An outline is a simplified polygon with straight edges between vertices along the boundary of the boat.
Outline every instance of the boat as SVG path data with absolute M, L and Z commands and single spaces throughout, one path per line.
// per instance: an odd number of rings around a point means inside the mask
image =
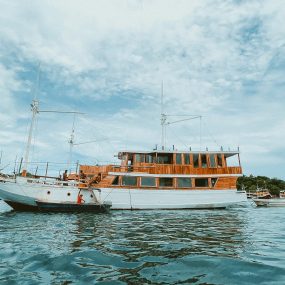
M 113 165 L 99 166 L 81 165 L 80 168 L 91 180 L 95 177 L 96 187 L 100 188 L 103 201 L 107 196 L 112 202 L 112 209 L 199 209 L 224 208 L 234 205 L 245 203 L 247 200 L 245 191 L 237 191 L 236 186 L 237 179 L 242 173 L 241 166 L 231 166 L 227 165 L 227 158 L 234 156 L 239 157 L 239 152 L 223 151 L 215 152 L 207 151 L 201 152 L 189 151 L 185 152 L 175 151 L 154 151 L 150 152 L 132 151 L 124 151 L 117 154 L 122 163 L 118 166 Z
M 161 149 L 156 148 L 150 151 L 119 151 L 117 156 L 121 164 L 93 165 L 80 164 L 79 171 L 68 175 L 64 182 L 56 177 L 48 177 L 46 172 L 44 176 L 28 175 L 29 150 L 31 142 L 33 127 L 36 115 L 40 113 L 38 100 L 34 99 L 32 105 L 32 118 L 23 169 L 19 175 L 0 179 L 0 197 L 15 210 L 25 210 L 78 209 L 75 205 L 79 194 L 84 198 L 84 204 L 92 206 L 95 202 L 103 206 L 108 201 L 109 208 L 116 210 L 177 209 L 202 209 L 225 208 L 246 203 L 247 199 L 246 192 L 237 190 L 236 185 L 238 177 L 242 175 L 239 149 L 232 151 L 224 151 L 222 148 L 218 151 L 201 150 L 195 151 L 190 148 L 186 151 L 178 151 L 174 147 L 170 150 L 165 147 L 165 140 L 166 126 L 172 123 L 199 118 L 202 116 L 193 116 L 172 122 L 167 122 L 167 115 L 161 112 L 162 139 Z M 74 136 L 74 128 L 70 141 L 70 149 L 72 149 Z M 231 164 L 232 158 L 236 158 L 236 164 Z M 84 179 L 80 176 L 84 173 Z
M 30 178 L 19 176 L 4 178 L 0 178 L 0 196 L 4 202 L 17 211 L 38 211 L 61 212 L 108 212 L 111 206 L 111 201 L 102 201 L 101 196 L 101 190 L 96 188 L 90 188 L 82 187 L 82 183 L 74 181 L 60 181 L 55 178 L 46 179 L 45 177 Z
M 257 196 L 253 197 L 252 199 L 256 205 L 256 206 L 261 207 L 280 207 L 285 206 L 285 193 L 284 189 L 283 191 L 281 190 L 279 194 L 279 197 L 273 196 L 270 194 L 268 190 L 266 191 L 262 191 L 264 192 L 259 191 Z
M 284 207 L 285 205 L 285 198 L 253 198 L 254 203 L 259 207 Z
M 83 181 L 79 179 L 79 174 L 70 176 L 68 182 L 60 181 L 55 178 L 29 178 L 21 176 L 0 180 L 0 197 L 14 209 L 24 209 L 37 210 L 39 206 L 39 201 L 45 201 L 51 203 L 72 203 L 76 201 L 80 190 L 86 203 L 93 203 L 94 199 L 103 203 L 108 200 L 112 203 L 111 209 L 123 210 L 148 209 L 200 209 L 223 208 L 247 202 L 246 192 L 236 190 L 236 179 L 243 174 L 241 166 L 228 166 L 227 159 L 233 156 L 239 157 L 239 151 L 220 151 L 216 152 L 208 151 L 190 151 L 184 152 L 176 151 L 160 151 L 156 150 L 151 152 L 133 151 L 127 151 L 119 152 L 118 157 L 121 161 L 121 165 L 80 165 L 79 169 L 87 177 Z

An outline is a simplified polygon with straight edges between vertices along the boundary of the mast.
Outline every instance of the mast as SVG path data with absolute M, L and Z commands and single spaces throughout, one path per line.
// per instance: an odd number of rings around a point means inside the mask
M 162 80 L 161 89 L 161 142 L 162 150 L 165 150 L 166 142 L 166 127 L 172 124 L 195 119 L 200 119 L 200 150 L 201 148 L 201 122 L 202 116 L 200 115 L 166 115 L 164 112 L 164 97 L 163 82 Z M 171 122 L 167 121 L 167 117 L 168 119 L 170 117 L 186 117 L 183 119 L 176 120 Z
M 39 87 L 40 75 L 40 63 L 38 67 L 37 79 L 37 83 L 34 90 L 34 98 L 31 105 L 32 117 L 31 123 L 30 125 L 28 138 L 25 152 L 23 170 L 21 175 L 25 177 L 27 174 L 27 169 L 28 167 L 30 150 L 33 133 L 34 128 L 37 114 L 42 113 L 53 113 L 70 114 L 74 114 L 73 126 L 72 131 L 71 137 L 69 142 L 70 144 L 70 155 L 72 152 L 72 150 L 74 138 L 74 131 L 75 115 L 78 114 L 85 114 L 81 112 L 69 111 L 45 110 L 39 110 L 39 102 L 37 99 L 37 92 Z M 71 163 L 71 157 L 70 158 L 69 163 Z
M 25 177 L 27 173 L 28 162 L 29 158 L 30 149 L 32 138 L 34 126 L 36 120 L 36 116 L 39 112 L 39 101 L 35 99 L 32 101 L 31 108 L 32 114 L 32 118 L 29 130 L 28 140 L 27 142 L 26 149 L 25 153 L 23 170 L 22 175 L 23 176 Z
M 70 138 L 68 142 L 69 142 L 69 157 L 67 165 L 67 169 L 71 170 L 70 169 L 70 166 L 72 162 L 72 155 L 74 143 L 74 136 L 75 128 L 74 130 L 75 126 L 75 118 L 76 114 L 74 114 L 73 122 Z
M 162 150 L 166 149 L 165 148 L 165 129 L 166 119 L 166 115 L 164 113 L 164 105 L 163 98 L 164 100 L 163 88 L 163 82 L 162 80 L 161 89 L 161 142 Z
M 39 88 L 40 76 L 40 62 L 38 65 L 37 73 L 37 77 L 36 84 L 34 88 L 34 98 L 31 105 L 32 117 L 31 123 L 30 125 L 27 143 L 25 153 L 24 159 L 24 163 L 22 175 L 23 176 L 25 177 L 27 173 L 27 171 L 29 156 L 31 143 L 34 127 L 36 119 L 36 116 L 39 112 L 39 102 L 37 99 L 37 93 Z

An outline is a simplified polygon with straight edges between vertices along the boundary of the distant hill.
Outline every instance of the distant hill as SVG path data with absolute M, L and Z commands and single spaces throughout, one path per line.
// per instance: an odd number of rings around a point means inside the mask
M 280 190 L 285 190 L 285 181 L 281 180 L 282 179 L 272 178 L 272 179 L 265 176 L 252 176 L 254 175 L 247 176 L 243 176 L 238 178 L 237 184 L 237 188 L 241 190 L 241 189 L 245 189 L 247 191 L 255 191 L 258 189 L 256 188 L 267 189 L 273 195 L 279 195 Z

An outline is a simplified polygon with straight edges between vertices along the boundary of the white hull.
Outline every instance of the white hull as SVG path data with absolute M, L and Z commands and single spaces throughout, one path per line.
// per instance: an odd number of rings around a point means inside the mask
M 224 208 L 232 205 L 236 205 L 247 201 L 245 193 L 241 193 L 234 190 L 160 190 L 118 189 L 106 188 L 101 190 L 101 194 L 102 200 L 110 200 L 112 203 L 112 209 L 165 209 L 199 209 L 220 208 Z
M 261 199 L 255 198 L 257 199 L 253 199 L 253 200 L 257 206 L 270 207 L 285 207 L 285 198 L 277 198 L 265 199 Z
M 221 208 L 246 203 L 247 199 L 245 192 L 233 190 L 159 190 L 124 189 L 107 188 L 102 188 L 99 199 L 103 202 L 108 201 L 112 202 L 112 209 L 122 210 L 147 209 L 198 209 Z M 73 186 L 60 186 L 35 183 L 27 183 L 25 179 L 20 178 L 17 183 L 13 182 L 0 183 L 0 198 L 6 201 L 32 206 L 36 206 L 36 201 L 61 202 L 72 202 L 76 201 L 78 194 L 78 188 Z M 86 202 L 90 201 L 90 193 L 86 189 L 82 196 Z

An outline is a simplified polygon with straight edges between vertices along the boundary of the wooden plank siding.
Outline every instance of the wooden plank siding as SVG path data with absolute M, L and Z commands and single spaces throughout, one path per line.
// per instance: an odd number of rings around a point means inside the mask
M 144 189 L 160 189 L 162 188 L 188 190 L 199 189 L 211 189 L 215 190 L 230 189 L 236 189 L 237 175 L 242 175 L 242 168 L 240 165 L 239 154 L 238 157 L 238 162 L 239 166 L 227 166 L 227 160 L 224 153 L 208 154 L 209 153 L 198 154 L 198 165 L 194 166 L 193 154 L 188 154 L 187 160 L 190 164 L 186 164 L 185 154 L 181 154 L 181 162 L 179 158 L 178 165 L 176 159 L 178 153 L 168 154 L 171 159 L 172 164 L 162 164 L 158 163 L 158 153 L 152 155 L 156 162 L 148 163 L 139 161 L 147 161 L 143 154 L 129 153 L 123 155 L 121 161 L 121 165 L 105 165 L 101 166 L 97 165 L 93 166 L 87 165 L 80 165 L 80 169 L 88 178 L 93 180 L 96 187 L 126 188 L 131 189 L 137 188 Z M 195 183 L 195 178 L 192 178 L 192 187 L 186 188 L 178 188 L 176 177 L 173 179 L 174 183 L 172 187 L 159 187 L 158 178 L 156 178 L 156 187 L 141 187 L 141 174 L 149 174 L 155 177 L 161 175 L 169 175 L 169 177 L 177 175 L 188 175 L 199 176 L 196 178 L 203 178 L 208 179 L 209 187 L 194 187 Z M 129 186 L 121 185 L 122 177 L 126 173 L 131 173 L 137 177 L 137 185 Z M 116 173 L 119 178 L 119 185 L 111 185 L 116 175 L 110 175 L 111 172 Z M 211 177 L 213 175 L 217 176 L 217 181 L 213 187 Z M 204 163 L 202 164 L 202 158 Z M 210 167 L 214 165 L 216 167 Z M 228 175 L 225 177 L 222 175 Z
M 109 172 L 123 172 L 121 173 L 128 172 L 142 173 L 155 174 L 171 174 L 200 175 L 208 175 L 231 174 L 242 174 L 242 167 L 233 167 L 211 168 L 195 168 L 190 165 L 178 165 L 152 164 L 140 163 L 140 165 L 136 164 L 136 166 L 127 167 L 123 166 L 124 167 L 110 165 L 102 166 L 97 166 L 81 165 L 80 168 L 86 175 L 96 175 L 100 173 L 106 174 Z

